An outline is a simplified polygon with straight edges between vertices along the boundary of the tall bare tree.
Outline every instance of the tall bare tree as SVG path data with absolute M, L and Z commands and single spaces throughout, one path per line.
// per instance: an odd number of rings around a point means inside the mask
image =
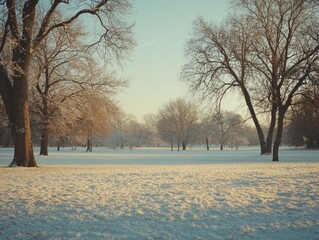
M 250 22 L 256 27 L 255 32 L 259 37 L 251 42 L 254 57 L 254 61 L 250 63 L 254 72 L 262 76 L 263 82 L 271 96 L 269 100 L 275 107 L 277 114 L 276 124 L 277 130 L 273 148 L 273 161 L 279 161 L 279 148 L 281 141 L 283 132 L 285 116 L 288 110 L 293 103 L 294 97 L 301 93 L 314 75 L 318 75 L 319 49 L 319 39 L 318 35 L 319 15 L 318 16 L 319 5 L 313 1 L 309 0 L 298 0 L 294 1 L 284 0 L 274 0 L 270 1 L 260 0 L 237 0 L 237 6 L 242 7 L 247 14 Z
M 202 99 L 212 97 L 216 102 L 218 106 L 226 94 L 231 90 L 237 90 L 242 94 L 257 131 L 261 150 L 261 154 L 266 154 L 269 152 L 267 146 L 264 133 L 261 125 L 253 95 L 255 94 L 256 84 L 250 77 L 252 74 L 252 69 L 249 64 L 251 53 L 250 35 L 253 31 L 253 27 L 247 18 L 242 18 L 241 21 L 230 18 L 224 23 L 220 25 L 215 25 L 206 21 L 200 17 L 194 23 L 193 37 L 188 41 L 185 51 L 187 62 L 182 68 L 181 79 L 189 84 L 190 89 L 195 93 L 202 95 Z M 271 132 L 271 127 L 268 131 Z
M 38 0 L 17 1 L 13 0 L 5 0 L 1 6 L 1 31 L 2 37 L 0 43 L 0 54 L 1 58 L 0 67 L 0 94 L 3 100 L 10 123 L 14 146 L 14 156 L 11 165 L 25 166 L 32 167 L 37 165 L 34 156 L 32 147 L 28 98 L 29 92 L 29 68 L 32 55 L 43 41 L 54 29 L 67 27 L 75 21 L 79 20 L 83 16 L 94 18 L 99 27 L 98 33 L 91 39 L 89 44 L 108 60 L 113 56 L 117 59 L 121 59 L 131 48 L 134 44 L 132 38 L 132 25 L 127 24 L 125 20 L 125 15 L 129 13 L 131 5 L 127 0 L 104 0 L 76 1 L 56 0 L 43 2 Z M 63 15 L 59 18 L 55 18 L 55 13 L 59 10 Z M 35 23 L 39 23 L 39 27 L 35 27 Z M 43 14 L 37 14 L 38 10 Z
M 194 37 L 190 39 L 186 48 L 186 55 L 189 62 L 183 67 L 182 78 L 190 83 L 190 87 L 196 92 L 201 91 L 204 97 L 212 94 L 217 100 L 221 100 L 230 89 L 236 89 L 240 91 L 245 101 L 258 134 L 262 154 L 271 152 L 272 138 L 276 124 L 277 128 L 276 138 L 273 147 L 273 160 L 278 162 L 278 151 L 281 140 L 285 115 L 292 103 L 294 96 L 302 91 L 303 87 L 312 74 L 318 71 L 318 20 L 318 5 L 314 1 L 300 0 L 295 1 L 283 0 L 234 0 L 233 3 L 239 13 L 233 17 L 229 17 L 227 21 L 218 26 L 207 22 L 201 18 L 196 20 L 194 26 Z M 257 115 L 260 111 L 270 115 L 269 129 L 266 139 Z

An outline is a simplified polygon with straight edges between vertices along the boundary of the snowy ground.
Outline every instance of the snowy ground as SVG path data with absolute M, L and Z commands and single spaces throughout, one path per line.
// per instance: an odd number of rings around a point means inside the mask
M 12 157 L 12 149 L 0 149 L 0 239 L 319 239 L 319 151 L 282 150 L 280 163 L 273 163 L 270 156 L 260 156 L 258 149 L 249 149 L 237 151 L 205 151 L 195 150 L 180 152 L 172 152 L 168 150 L 136 150 L 132 151 L 108 150 L 100 148 L 91 153 L 85 153 L 83 148 L 72 151 L 65 149 L 58 153 L 51 149 L 51 155 L 47 157 L 36 157 L 40 168 L 6 168 Z

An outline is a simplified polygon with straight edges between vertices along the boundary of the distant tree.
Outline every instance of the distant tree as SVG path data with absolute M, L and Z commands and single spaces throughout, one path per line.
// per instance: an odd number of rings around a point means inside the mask
M 144 145 L 149 141 L 151 136 L 151 132 L 147 127 L 145 124 L 140 123 L 136 121 L 130 120 L 126 128 L 126 130 L 128 138 L 127 144 L 128 143 L 130 150 L 131 150 L 135 147 L 141 148 Z
M 111 117 L 111 118 L 109 126 L 109 130 L 110 134 L 107 141 L 110 146 L 114 149 L 118 147 L 121 149 L 124 149 L 126 144 L 128 140 L 127 131 L 127 126 L 132 117 L 128 115 L 118 108 L 116 112 Z
M 0 41 L 0 54 L 1 58 L 0 67 L 0 94 L 4 103 L 11 127 L 11 132 L 14 144 L 14 156 L 11 165 L 31 167 L 37 166 L 32 147 L 28 98 L 30 86 L 28 80 L 31 57 L 42 42 L 53 30 L 60 28 L 65 28 L 85 15 L 90 19 L 95 18 L 99 31 L 95 38 L 92 34 L 92 38 L 88 39 L 90 46 L 95 48 L 100 55 L 105 57 L 105 59 L 110 60 L 112 56 L 119 59 L 126 55 L 133 45 L 132 34 L 132 26 L 127 24 L 125 20 L 125 16 L 130 10 L 130 3 L 126 0 L 109 1 L 105 0 L 81 1 L 71 1 L 68 6 L 69 1 L 56 0 L 48 2 L 33 0 L 22 1 L 6 0 L 1 6 L 2 13 L 1 17 L 0 30 L 2 37 Z M 55 18 L 55 13 L 60 9 L 63 14 L 60 18 Z M 41 15 L 36 11 L 41 11 Z
M 158 116 L 157 127 L 158 134 L 161 139 L 169 143 L 172 151 L 173 151 L 174 147 L 174 143 L 175 145 L 176 141 L 179 147 L 177 128 L 177 121 L 173 114 L 168 111 L 168 109 L 166 109 L 162 108 L 159 112 Z
M 198 107 L 193 103 L 189 102 L 179 97 L 176 101 L 171 101 L 165 105 L 159 110 L 158 119 L 158 130 L 160 137 L 167 141 L 171 143 L 171 147 L 173 150 L 173 144 L 175 143 L 179 151 L 181 145 L 183 150 L 185 150 L 194 132 L 195 123 L 198 121 Z
M 211 149 L 210 148 L 213 131 L 214 125 L 214 117 L 212 112 L 207 112 L 209 113 L 203 113 L 205 114 L 201 115 L 199 128 L 200 130 L 200 134 L 205 141 L 206 149 L 207 150 Z
M 240 125 L 243 121 L 241 116 L 232 112 L 228 112 L 216 111 L 216 112 L 213 117 L 214 117 L 214 125 L 212 131 L 213 131 L 213 135 L 216 139 L 217 137 L 218 142 L 220 145 L 220 150 L 223 150 L 226 143 L 229 142 L 231 137 L 235 137 L 236 135 L 236 130 L 240 128 Z M 236 139 L 231 139 L 234 140 Z
M 150 146 L 158 146 L 158 148 L 161 144 L 161 140 L 158 136 L 157 127 L 157 115 L 155 114 L 146 114 L 143 118 L 143 123 L 145 126 L 150 132 L 150 136 L 148 140 L 149 141 L 148 144 Z
M 119 147 L 120 149 L 124 149 L 126 143 L 128 138 L 127 135 L 127 133 L 125 131 L 118 129 L 113 131 L 112 132 L 109 136 L 107 140 L 109 145 L 114 149 L 118 148 Z
M 109 130 L 108 126 L 109 126 L 111 119 L 112 114 L 116 114 L 117 108 L 112 101 L 103 94 L 104 90 L 97 88 L 94 88 L 89 91 L 84 91 L 77 95 L 77 97 L 73 100 L 78 104 L 74 104 L 76 110 L 77 116 L 77 120 L 74 126 L 77 130 L 77 131 L 82 133 L 83 138 L 86 138 L 87 152 L 92 152 L 92 148 L 94 140 L 93 137 L 103 136 L 107 135 Z M 104 87 L 106 86 L 101 85 L 100 88 Z
M 319 91 L 319 87 L 314 87 L 305 95 L 298 98 L 298 104 L 293 106 L 289 113 L 289 120 L 287 129 L 288 140 L 291 145 L 298 146 L 302 146 L 306 145 L 308 149 L 319 148 Z

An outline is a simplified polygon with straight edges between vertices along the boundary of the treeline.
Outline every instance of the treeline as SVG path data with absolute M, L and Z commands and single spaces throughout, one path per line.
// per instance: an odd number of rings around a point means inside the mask
M 94 147 L 106 147 L 116 149 L 131 149 L 145 147 L 167 147 L 173 150 L 184 150 L 193 146 L 201 146 L 205 149 L 210 150 L 212 146 L 217 147 L 221 150 L 226 149 L 237 149 L 241 146 L 255 146 L 259 144 L 255 128 L 238 113 L 213 109 L 204 111 L 200 106 L 193 101 L 178 98 L 163 105 L 156 114 L 147 114 L 142 121 L 138 121 L 134 116 L 126 114 L 118 108 L 110 112 L 101 113 L 95 116 L 91 111 L 90 119 L 70 118 L 68 124 L 62 122 L 62 118 L 59 122 L 53 121 L 47 125 L 48 130 L 47 134 L 48 142 L 47 147 L 43 146 L 43 122 L 37 117 L 37 113 L 32 113 L 32 124 L 33 146 L 40 146 L 40 154 L 48 153 L 48 146 L 55 147 L 70 147 L 74 149 L 78 146 L 85 146 L 89 152 Z M 319 136 L 319 108 L 318 104 L 319 96 L 316 91 L 300 98 L 300 102 L 291 109 L 286 123 L 287 129 L 284 134 L 283 144 L 299 147 L 303 146 L 309 149 L 318 148 Z M 2 120 L 0 131 L 1 147 L 7 147 L 12 146 L 11 134 L 6 122 Z M 2 110 L 0 116 L 5 116 Z M 71 111 L 68 115 L 72 115 Z

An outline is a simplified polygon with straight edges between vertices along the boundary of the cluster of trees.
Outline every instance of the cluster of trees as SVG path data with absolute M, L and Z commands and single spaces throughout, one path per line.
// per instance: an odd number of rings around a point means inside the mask
M 115 115 L 116 117 L 111 121 L 110 128 L 110 133 L 105 142 L 107 146 L 114 148 L 139 148 L 143 146 L 170 146 L 171 150 L 178 149 L 186 150 L 186 148 L 195 145 L 205 145 L 208 151 L 211 145 L 218 144 L 223 151 L 225 144 L 233 149 L 238 149 L 239 145 L 255 145 L 257 142 L 255 131 L 247 124 L 246 124 L 240 115 L 233 112 L 226 112 L 215 110 L 211 110 L 207 112 L 200 111 L 198 104 L 178 97 L 178 99 L 169 101 L 168 103 L 164 104 L 157 114 L 145 116 L 144 123 L 138 123 L 134 118 L 123 113 Z
M 62 136 L 84 128 L 87 136 L 91 136 L 95 130 L 92 126 L 96 126 L 99 121 L 100 127 L 105 126 L 103 117 L 98 115 L 110 110 L 112 103 L 112 96 L 121 85 L 125 85 L 125 81 L 118 80 L 111 74 L 106 74 L 96 67 L 93 56 L 99 56 L 107 63 L 113 60 L 118 61 L 125 57 L 134 45 L 132 27 L 125 19 L 130 12 L 131 4 L 126 0 L 109 1 L 105 0 L 75 1 L 58 0 L 48 1 L 29 0 L 25 1 L 6 0 L 1 2 L 0 41 L 0 93 L 7 116 L 14 146 L 14 155 L 11 165 L 34 167 L 36 163 L 33 152 L 31 134 L 31 120 L 40 123 L 41 145 L 41 154 L 47 154 L 45 147 L 48 141 L 48 133 L 53 129 L 60 129 L 55 131 L 59 140 Z M 30 119 L 30 111 L 36 113 L 35 119 Z M 85 20 L 86 24 L 80 24 L 81 19 Z M 94 24 L 95 32 L 89 27 Z
M 279 161 L 279 147 L 281 143 L 286 121 L 289 111 L 298 101 L 298 96 L 308 90 L 310 85 L 318 84 L 319 58 L 319 25 L 318 14 L 319 6 L 318 1 L 310 0 L 234 0 L 232 3 L 237 12 L 230 15 L 220 24 L 211 23 L 200 17 L 194 23 L 193 37 L 189 38 L 185 51 L 187 61 L 182 70 L 181 79 L 186 82 L 194 93 L 202 95 L 203 98 L 212 97 L 218 104 L 230 90 L 239 92 L 246 104 L 248 111 L 255 126 L 259 139 L 261 154 L 273 153 L 273 161 Z M 260 123 L 269 118 L 266 135 Z
M 307 149 L 314 149 L 319 148 L 319 97 L 318 86 L 312 86 L 311 90 L 307 91 L 305 95 L 300 96 L 298 100 L 298 104 L 292 106 L 292 111 L 290 111 L 289 118 L 288 116 L 289 121 L 287 125 L 287 139 L 290 144 L 294 146 L 302 146 L 306 145 Z
M 146 145 L 150 146 L 154 146 L 154 141 L 156 134 L 156 130 L 154 129 L 153 120 L 150 115 L 149 117 L 145 117 L 144 123 L 139 122 L 132 116 L 130 116 L 121 111 L 114 115 L 110 123 L 109 128 L 109 134 L 106 139 L 105 144 L 110 147 L 114 149 L 116 148 L 123 149 L 127 147 L 132 150 L 134 148 L 140 148 Z
M 98 113 L 105 110 L 102 103 L 93 98 L 92 109 L 85 109 L 84 112 L 65 110 L 68 111 L 67 116 L 63 114 L 50 116 L 45 129 L 47 132 L 46 141 L 46 147 L 43 149 L 43 135 L 44 131 L 42 121 L 37 115 L 40 113 L 31 111 L 31 127 L 33 139 L 33 144 L 40 147 L 40 154 L 48 155 L 48 146 L 57 146 L 58 151 L 61 147 L 70 147 L 75 150 L 77 146 L 87 146 L 87 151 L 92 151 L 92 145 L 108 147 L 115 149 L 150 147 L 169 147 L 173 150 L 185 150 L 189 147 L 202 145 L 208 150 L 214 145 L 218 145 L 222 151 L 226 146 L 232 149 L 237 149 L 241 145 L 256 145 L 258 142 L 254 129 L 246 123 L 240 115 L 233 112 L 214 110 L 202 111 L 198 105 L 194 102 L 179 98 L 164 104 L 157 114 L 149 114 L 144 117 L 143 121 L 138 121 L 134 116 L 126 114 L 118 108 L 113 108 L 111 112 L 109 111 Z M 10 134 L 8 126 L 4 125 L 1 133 L 3 146 L 10 146 Z M 86 119 L 83 118 L 83 114 L 87 114 Z M 31 102 L 31 104 L 35 104 L 39 102 Z

